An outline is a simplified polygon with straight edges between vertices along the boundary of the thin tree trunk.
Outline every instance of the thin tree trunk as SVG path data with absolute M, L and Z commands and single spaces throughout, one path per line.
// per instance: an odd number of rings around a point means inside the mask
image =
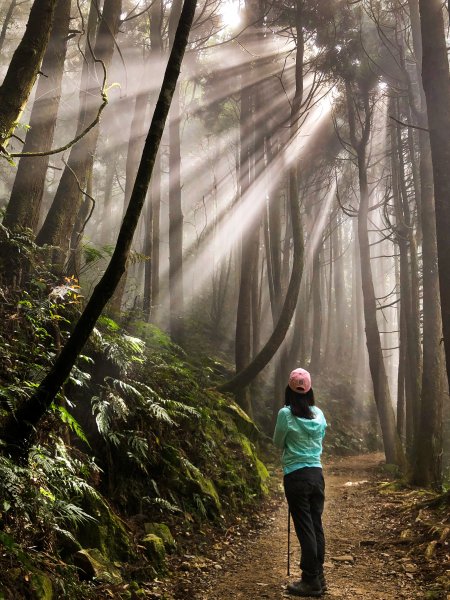
M 148 241 L 148 248 L 151 249 L 150 260 L 145 263 L 144 311 L 145 318 L 149 321 L 159 302 L 159 249 L 160 241 L 159 237 L 160 219 L 161 185 L 161 164 L 160 153 L 158 153 L 156 159 L 150 190 L 150 203 L 146 225 L 147 229 L 146 234 Z M 162 38 L 163 4 L 162 0 L 158 0 L 153 3 L 150 10 L 150 30 L 151 52 L 151 62 L 154 66 L 157 72 L 162 58 L 163 47 Z
M 181 192 L 181 152 L 180 129 L 181 116 L 180 111 L 180 91 L 178 86 L 175 91 L 171 108 L 169 128 L 169 299 L 170 305 L 169 316 L 171 337 L 177 344 L 182 345 L 184 341 L 184 292 L 183 269 L 183 220 Z M 181 8 L 182 0 L 176 0 L 172 5 L 169 21 L 169 42 L 173 43 L 173 36 Z
M 290 212 L 290 224 L 292 228 L 293 252 L 293 262 L 291 276 L 283 305 L 278 321 L 269 339 L 258 354 L 240 371 L 236 363 L 237 374 L 229 381 L 221 385 L 218 389 L 235 393 L 248 385 L 270 361 L 283 342 L 290 325 L 297 303 L 303 271 L 304 243 L 300 208 L 298 194 L 298 178 L 297 167 L 295 163 L 289 170 L 289 183 L 288 204 Z M 303 96 L 303 60 L 304 50 L 303 27 L 303 0 L 297 0 L 296 7 L 296 25 L 297 39 L 295 77 L 296 85 L 295 92 L 291 107 L 290 124 L 290 136 L 293 140 L 298 133 L 300 112 Z
M 13 13 L 17 5 L 17 0 L 11 0 L 10 4 L 6 12 L 0 33 L 0 54 L 1 54 L 6 36 L 7 30 L 10 24 L 12 19 Z
M 314 251 L 312 265 L 313 269 L 312 280 L 313 319 L 313 331 L 310 369 L 314 374 L 319 372 L 321 361 L 322 325 L 322 310 L 321 287 L 321 268 L 320 266 L 321 244 L 318 244 Z
M 400 169 L 401 139 L 396 125 L 391 130 L 391 157 L 392 189 L 396 222 L 396 240 L 399 249 L 400 267 L 399 277 L 400 289 L 399 293 L 400 301 L 400 343 L 399 370 L 403 375 L 403 379 L 399 393 L 404 395 L 405 405 L 406 445 L 408 456 L 412 457 L 414 438 L 414 430 L 416 419 L 415 410 L 419 397 L 419 392 L 413 382 L 417 381 L 415 360 L 413 332 L 409 324 L 413 318 L 410 264 L 408 255 L 409 225 L 405 217 L 404 208 L 404 200 L 401 196 L 401 179 L 404 175 L 404 170 Z M 397 118 L 400 116 L 396 110 Z
M 196 0 L 185 0 L 160 93 L 144 148 L 130 202 L 120 230 L 115 249 L 110 262 L 104 274 L 95 288 L 72 333 L 55 362 L 53 367 L 40 384 L 35 393 L 26 401 L 20 405 L 13 415 L 5 418 L 0 424 L 0 437 L 7 443 L 6 452 L 20 457 L 27 451 L 33 432 L 48 409 L 62 385 L 69 375 L 99 316 L 110 298 L 124 271 L 133 238 L 145 200 L 155 160 L 179 74 L 195 12 Z
M 380 424 L 383 436 L 384 447 L 386 462 L 404 466 L 404 457 L 400 439 L 396 429 L 394 412 L 392 406 L 382 350 L 381 341 L 377 320 L 377 310 L 371 263 L 368 227 L 369 195 L 367 176 L 367 162 L 366 151 L 371 129 L 371 110 L 368 90 L 361 91 L 362 114 L 356 115 L 355 101 L 350 84 L 346 81 L 346 93 L 350 141 L 357 154 L 360 201 L 358 215 L 358 238 L 359 244 L 364 313 L 367 347 L 369 358 L 369 365 Z M 357 120 L 361 125 L 361 139 L 357 139 L 356 127 Z

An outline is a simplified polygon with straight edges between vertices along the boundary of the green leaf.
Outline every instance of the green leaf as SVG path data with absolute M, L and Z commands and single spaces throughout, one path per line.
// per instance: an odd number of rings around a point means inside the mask
M 86 436 L 77 420 L 69 413 L 65 407 L 58 405 L 52 404 L 52 410 L 59 415 L 62 422 L 69 426 L 70 429 L 83 441 L 89 446 L 90 445 Z

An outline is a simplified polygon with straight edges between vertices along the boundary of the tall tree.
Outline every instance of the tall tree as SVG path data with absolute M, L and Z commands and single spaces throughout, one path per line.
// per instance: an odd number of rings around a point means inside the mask
M 183 269 L 183 219 L 181 189 L 181 183 L 180 110 L 180 88 L 176 87 L 171 108 L 169 128 L 169 283 L 170 305 L 170 330 L 173 340 L 177 343 L 182 345 L 184 340 L 184 292 Z M 175 0 L 172 5 L 169 21 L 169 45 L 173 44 L 175 30 L 182 4 L 182 0 Z
M 99 132 L 98 126 L 92 129 L 80 140 L 71 149 L 67 164 L 63 172 L 52 204 L 36 240 L 39 245 L 47 244 L 60 248 L 55 254 L 55 265 L 59 270 L 63 267 L 68 253 L 71 236 L 81 204 L 84 199 L 83 192 L 86 188 L 91 160 L 95 153 Z M 94 99 L 99 98 L 107 91 L 101 89 L 101 85 L 110 62 L 116 45 L 115 39 L 119 29 L 122 0 L 105 0 L 93 50 L 87 54 L 89 72 L 87 76 L 86 94 L 83 92 L 84 86 L 82 81 L 82 93 L 87 99 L 80 104 L 77 129 L 77 135 L 83 132 L 89 124 L 95 120 L 99 108 Z
M 422 80 L 426 98 L 429 134 L 433 169 L 438 265 L 444 343 L 446 359 L 447 378 L 450 378 L 450 237 L 450 205 L 448 200 L 450 196 L 450 134 L 450 89 L 448 53 L 442 3 L 438 0 L 419 0 L 422 40 Z
M 289 183 L 288 202 L 290 218 L 290 224 L 292 228 L 293 256 L 291 275 L 283 304 L 278 320 L 270 337 L 257 355 L 229 381 L 218 387 L 223 391 L 236 392 L 246 387 L 270 361 L 280 347 L 284 340 L 296 308 L 303 271 L 304 241 L 301 213 L 299 204 L 297 162 L 293 161 L 289 170 Z M 295 91 L 293 100 L 291 105 L 289 139 L 294 140 L 298 133 L 301 114 L 303 95 L 303 64 L 304 50 L 303 27 L 303 0 L 297 0 L 295 7 L 295 23 L 297 42 L 296 46 Z
M 443 352 L 441 345 L 442 333 L 442 322 L 439 298 L 438 254 L 437 248 L 432 157 L 428 130 L 427 108 L 421 79 L 422 45 L 418 0 L 408 0 L 414 51 L 417 66 L 416 70 L 419 94 L 415 103 L 412 97 L 410 102 L 417 116 L 418 124 L 422 128 L 419 132 L 420 176 L 420 210 L 422 237 L 422 278 L 423 300 L 423 358 L 421 403 L 419 419 L 420 425 L 416 431 L 416 453 L 412 476 L 413 482 L 419 485 L 432 486 L 438 489 L 442 486 L 442 457 L 443 453 L 442 442 L 442 420 L 445 383 Z
M 41 67 L 42 74 L 39 79 L 30 118 L 30 128 L 27 132 L 23 152 L 47 151 L 51 149 L 61 94 L 61 85 L 63 76 L 69 31 L 71 0 L 58 0 L 52 29 L 47 49 Z M 3 224 L 10 229 L 28 228 L 36 232 L 44 190 L 49 156 L 39 156 L 37 157 L 24 157 L 20 160 L 10 198 L 4 217 Z
M 28 99 L 37 76 L 48 42 L 53 22 L 57 0 L 35 0 L 32 6 L 25 32 L 12 58 L 0 89 L 0 151 L 4 151 L 7 143 L 13 133 Z
M 370 84 L 362 78 L 357 89 L 348 80 L 345 82 L 346 90 L 347 114 L 349 127 L 349 137 L 351 145 L 356 155 L 359 185 L 358 238 L 359 244 L 364 314 L 367 346 L 372 383 L 383 437 L 384 448 L 387 462 L 404 466 L 404 458 L 400 439 L 397 433 L 394 413 L 391 401 L 380 336 L 377 320 L 377 308 L 372 271 L 368 228 L 369 194 L 367 171 L 367 152 L 371 128 L 373 108 L 370 96 Z M 358 133 L 358 123 L 361 129 Z

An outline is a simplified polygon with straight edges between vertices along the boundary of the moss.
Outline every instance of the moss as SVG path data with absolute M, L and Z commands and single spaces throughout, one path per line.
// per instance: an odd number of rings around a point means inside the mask
M 257 486 L 257 491 L 265 495 L 268 491 L 267 481 L 269 477 L 269 474 L 266 467 L 258 457 L 256 453 L 253 445 L 248 438 L 241 434 L 239 436 L 239 441 L 244 454 L 251 460 L 250 466 L 254 467 L 253 478 L 256 482 Z
M 95 579 L 100 582 L 104 582 L 114 584 L 122 583 L 122 578 L 119 570 L 116 565 L 112 564 L 97 548 L 92 548 L 79 551 L 74 555 L 74 562 L 77 567 L 81 569 L 86 579 Z
M 31 577 L 30 584 L 32 591 L 32 596 L 33 600 L 53 600 L 53 586 L 50 577 L 41 571 L 36 571 Z
M 163 523 L 144 523 L 145 534 L 153 534 L 161 538 L 164 544 L 166 550 L 171 551 L 175 549 L 176 545 L 175 541 L 168 526 Z
M 111 510 L 104 500 L 100 499 L 90 499 L 86 512 L 95 518 L 96 522 L 87 522 L 80 525 L 76 535 L 77 540 L 83 548 L 96 548 L 106 557 L 112 560 L 126 561 L 132 556 L 131 543 L 126 530 L 120 519 Z
M 146 556 L 154 567 L 156 572 L 161 574 L 166 572 L 167 568 L 166 561 L 166 552 L 164 542 L 161 538 L 151 532 L 142 539 L 142 544 L 144 547 Z
M 268 471 L 266 467 L 262 461 L 256 456 L 256 467 L 258 475 L 260 482 L 261 491 L 264 495 L 268 494 L 269 490 L 267 483 L 270 476 Z
M 203 498 L 207 500 L 207 505 L 210 510 L 212 515 L 219 514 L 222 508 L 218 493 L 212 481 L 203 475 L 200 470 L 192 465 L 188 469 L 189 477 L 193 493 L 199 493 Z
M 261 435 L 261 433 L 256 425 L 250 417 L 234 402 L 223 402 L 221 405 L 221 410 L 230 414 L 239 432 L 243 434 L 252 441 L 256 441 Z

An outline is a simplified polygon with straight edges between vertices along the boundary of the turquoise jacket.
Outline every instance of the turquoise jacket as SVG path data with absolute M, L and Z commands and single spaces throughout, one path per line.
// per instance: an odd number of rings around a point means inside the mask
M 305 467 L 321 467 L 322 442 L 327 424 L 322 411 L 316 407 L 310 407 L 315 416 L 312 420 L 293 416 L 290 407 L 286 406 L 279 411 L 276 425 L 273 437 L 274 444 L 279 448 L 283 450 L 282 459 L 284 474 L 287 474 L 295 470 Z

